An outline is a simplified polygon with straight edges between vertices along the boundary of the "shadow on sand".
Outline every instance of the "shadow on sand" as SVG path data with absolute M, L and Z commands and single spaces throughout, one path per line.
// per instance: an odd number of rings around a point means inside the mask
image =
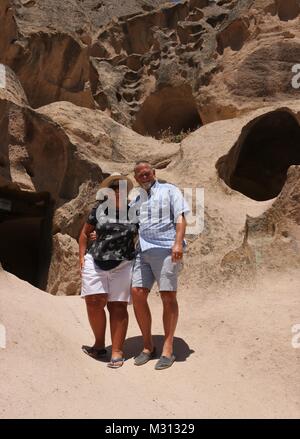
M 133 358 L 139 354 L 143 348 L 143 340 L 141 336 L 127 338 L 124 345 L 124 351 L 126 360 Z M 176 356 L 176 361 L 181 362 L 185 361 L 194 352 L 182 338 L 174 337 L 174 353 Z M 164 335 L 153 335 L 153 341 L 157 351 L 157 359 L 161 354 L 162 350 L 164 341 Z M 105 348 L 107 348 L 107 357 L 95 361 L 108 362 L 111 355 L 111 344 Z

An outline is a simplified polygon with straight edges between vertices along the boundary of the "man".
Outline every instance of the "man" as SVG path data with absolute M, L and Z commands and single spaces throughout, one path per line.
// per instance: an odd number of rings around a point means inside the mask
M 150 291 L 155 281 L 157 281 L 163 305 L 163 323 L 165 335 L 163 350 L 160 358 L 154 369 L 160 370 L 171 366 L 175 360 L 175 356 L 173 352 L 173 340 L 178 319 L 177 286 L 177 278 L 179 267 L 182 261 L 186 223 L 185 215 L 189 210 L 180 190 L 174 185 L 160 182 L 156 179 L 155 172 L 150 163 L 146 161 L 141 161 L 136 164 L 134 171 L 136 180 L 144 191 L 131 203 L 131 207 L 139 209 L 139 241 L 138 252 L 133 272 L 132 287 L 132 296 L 135 315 L 143 336 L 144 346 L 143 350 L 135 359 L 135 365 L 139 366 L 146 363 L 156 355 L 151 333 L 151 315 L 147 300 Z

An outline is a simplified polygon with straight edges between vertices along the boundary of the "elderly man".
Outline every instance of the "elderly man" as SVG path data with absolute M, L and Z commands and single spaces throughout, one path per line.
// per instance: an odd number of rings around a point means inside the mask
M 165 336 L 163 351 L 154 369 L 160 370 L 171 366 L 175 360 L 175 356 L 173 352 L 173 340 L 178 318 L 178 305 L 176 296 L 177 290 L 177 275 L 183 256 L 184 239 L 186 226 L 185 214 L 190 211 L 180 191 L 175 185 L 160 182 L 156 179 L 155 172 L 150 163 L 139 161 L 134 168 L 135 178 L 143 190 L 137 198 L 131 203 L 131 207 L 135 208 L 138 213 L 139 223 L 139 239 L 138 252 L 133 272 L 132 287 L 132 296 L 135 314 L 138 323 L 143 336 L 144 346 L 143 350 L 135 359 L 135 365 L 139 366 L 148 362 L 156 354 L 151 333 L 151 315 L 147 300 L 150 291 L 155 281 L 157 281 L 163 305 L 163 323 Z

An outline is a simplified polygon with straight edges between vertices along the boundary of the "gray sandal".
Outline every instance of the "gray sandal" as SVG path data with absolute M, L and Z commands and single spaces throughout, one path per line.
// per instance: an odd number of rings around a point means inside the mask
M 140 366 L 145 364 L 150 360 L 154 358 L 155 358 L 156 352 L 156 348 L 154 347 L 152 352 L 147 353 L 142 351 L 134 360 L 134 365 Z
M 125 358 L 121 357 L 119 358 L 111 358 L 111 360 L 107 365 L 107 367 L 115 369 L 122 367 L 125 361 Z
M 175 355 L 170 356 L 172 357 L 161 356 L 157 363 L 156 362 L 155 369 L 158 370 L 162 370 L 171 367 L 174 362 L 176 358 Z

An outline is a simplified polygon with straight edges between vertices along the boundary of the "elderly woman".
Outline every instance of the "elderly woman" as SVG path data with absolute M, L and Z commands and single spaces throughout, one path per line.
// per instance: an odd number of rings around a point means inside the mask
M 98 359 L 106 355 L 105 342 L 106 319 L 105 306 L 107 305 L 110 317 L 110 325 L 112 344 L 112 355 L 107 367 L 120 368 L 124 362 L 123 346 L 126 336 L 128 325 L 128 318 L 127 305 L 131 302 L 130 291 L 133 261 L 135 256 L 135 242 L 137 235 L 137 225 L 126 220 L 129 208 L 128 203 L 128 193 L 133 187 L 131 180 L 119 174 L 113 174 L 102 182 L 100 188 L 107 196 L 93 208 L 80 234 L 79 243 L 80 266 L 82 275 L 82 283 L 81 296 L 85 299 L 89 321 L 95 337 L 95 344 L 91 346 L 82 346 L 83 351 L 94 358 Z M 96 237 L 89 249 L 87 244 L 92 231 L 96 231 Z M 127 185 L 127 194 L 119 190 L 126 181 Z

